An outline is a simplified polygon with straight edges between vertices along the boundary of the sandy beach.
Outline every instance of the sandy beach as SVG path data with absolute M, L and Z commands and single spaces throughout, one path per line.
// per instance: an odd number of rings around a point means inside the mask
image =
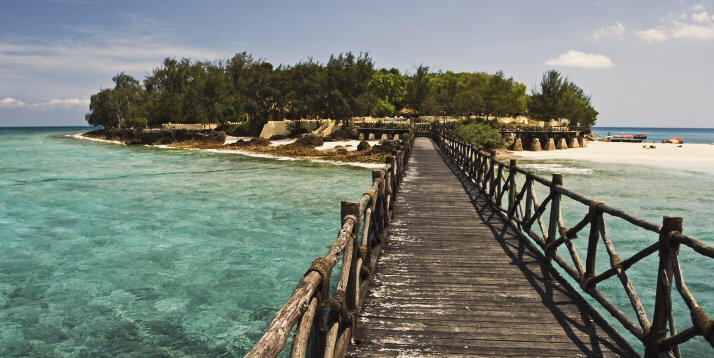
M 588 147 L 559 150 L 534 152 L 530 151 L 507 152 L 506 156 L 518 159 L 533 160 L 548 160 L 552 159 L 573 160 L 580 160 L 607 163 L 614 163 L 638 165 L 646 165 L 670 168 L 711 172 L 714 171 L 714 145 L 701 143 L 681 144 L 647 143 L 644 149 L 645 143 L 622 143 L 600 142 L 588 142 Z M 648 148 L 653 144 L 656 148 Z
M 300 160 L 316 163 L 323 163 L 342 166 L 352 166 L 373 169 L 378 169 L 383 167 L 384 163 L 352 162 L 305 157 L 296 157 L 282 156 L 264 153 L 258 153 L 245 150 L 229 149 L 211 149 L 189 148 L 188 149 L 213 153 L 230 154 L 236 154 L 258 158 L 267 158 L 285 161 Z M 338 146 L 342 146 L 349 151 L 355 151 L 359 141 L 355 140 L 340 141 L 326 142 L 322 146 L 314 148 L 319 151 L 333 149 Z M 89 137 L 82 134 L 84 133 L 77 133 L 66 136 L 73 138 L 122 145 L 126 146 L 126 144 L 120 141 L 111 140 Z M 296 139 L 271 140 L 270 146 L 273 147 L 293 143 Z M 254 137 L 233 137 L 229 136 L 226 140 L 225 144 L 235 143 L 239 140 L 249 140 Z M 165 149 L 187 149 L 170 145 L 150 145 L 150 147 Z M 379 141 L 369 141 L 370 145 L 375 145 Z

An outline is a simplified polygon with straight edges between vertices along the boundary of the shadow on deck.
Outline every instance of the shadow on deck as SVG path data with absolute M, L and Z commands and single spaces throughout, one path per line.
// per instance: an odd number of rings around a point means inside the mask
M 355 336 L 356 345 L 350 347 L 349 356 L 568 356 L 638 356 L 629 346 L 546 261 L 543 255 L 506 223 L 491 207 L 488 201 L 448 158 L 427 139 L 419 138 L 416 143 L 384 254 L 375 271 L 375 285 L 367 296 Z

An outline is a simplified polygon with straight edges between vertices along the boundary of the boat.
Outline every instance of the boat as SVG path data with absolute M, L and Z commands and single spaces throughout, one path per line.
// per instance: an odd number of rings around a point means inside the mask
M 621 134 L 617 134 L 613 135 L 609 134 L 607 138 L 611 142 L 627 142 L 640 143 L 644 141 L 647 137 L 648 136 L 644 133 L 639 133 L 632 135 L 619 133 Z
M 681 144 L 685 143 L 682 137 L 672 137 L 672 138 L 665 140 L 662 141 L 662 143 Z

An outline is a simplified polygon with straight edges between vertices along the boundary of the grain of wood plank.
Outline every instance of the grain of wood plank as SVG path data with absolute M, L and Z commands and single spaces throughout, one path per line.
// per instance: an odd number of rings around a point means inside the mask
M 386 247 L 375 271 L 374 282 L 365 300 L 354 339 L 356 343 L 349 347 L 348 356 L 356 357 L 433 356 L 634 356 L 630 347 L 573 291 L 571 287 L 545 265 L 541 256 L 520 243 L 518 237 L 485 205 L 485 199 L 470 188 L 466 188 L 429 139 L 417 138 L 398 200 Z

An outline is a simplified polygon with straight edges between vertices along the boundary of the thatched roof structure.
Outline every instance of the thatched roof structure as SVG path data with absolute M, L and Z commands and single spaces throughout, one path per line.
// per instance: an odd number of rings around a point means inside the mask
M 418 112 L 415 110 L 411 108 L 407 107 L 403 107 L 395 114 L 406 117 L 416 117 L 418 116 Z

